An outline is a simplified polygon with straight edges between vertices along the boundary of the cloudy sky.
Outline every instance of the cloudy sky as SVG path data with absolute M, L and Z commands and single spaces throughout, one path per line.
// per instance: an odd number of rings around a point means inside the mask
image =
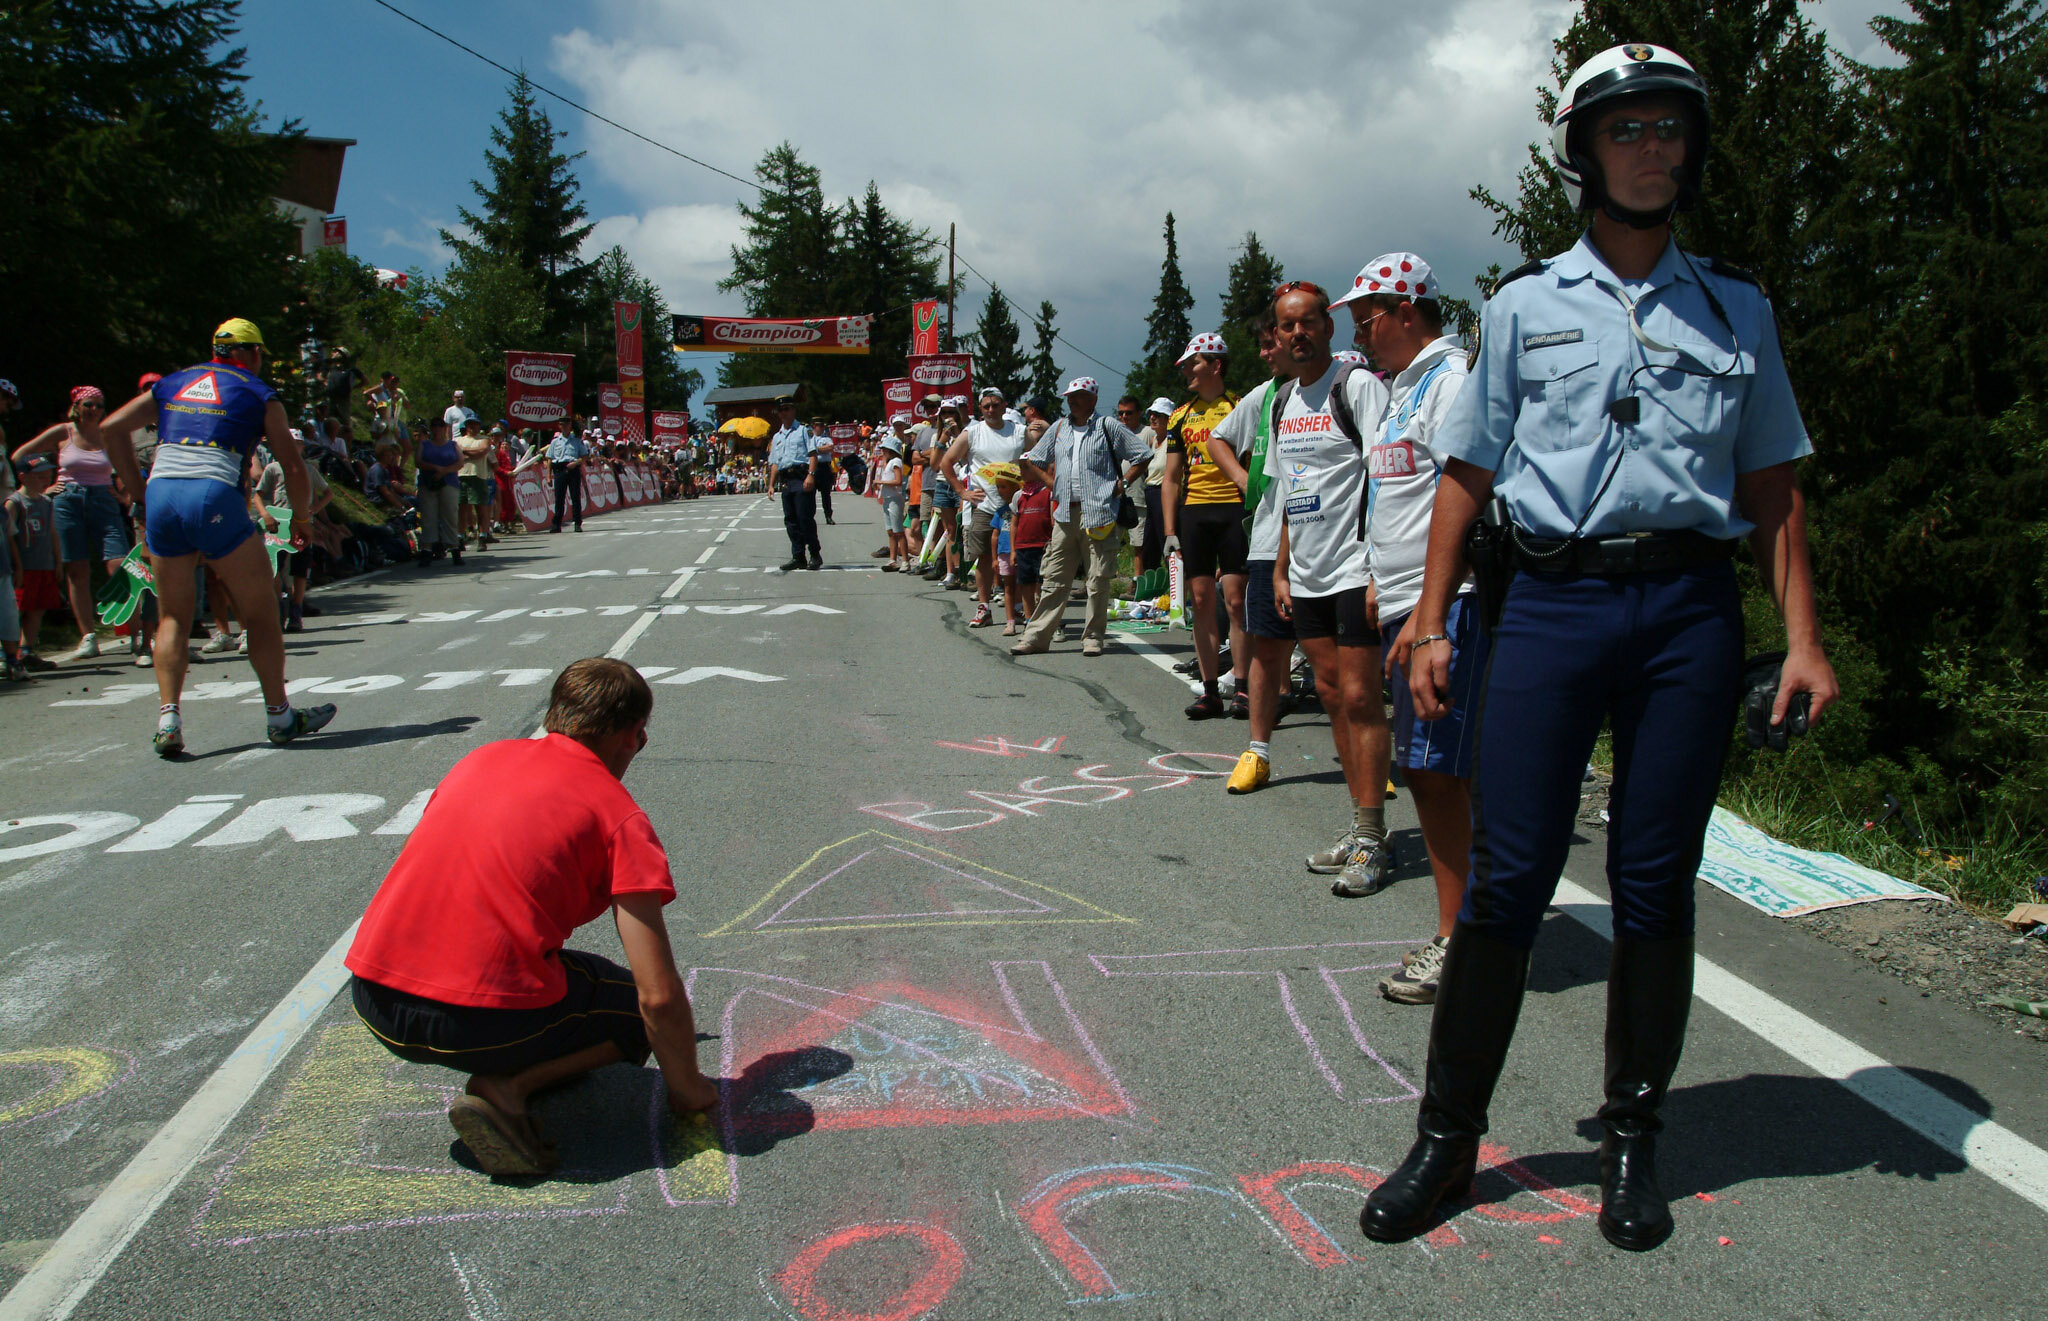
M 1232 252 L 1252 229 L 1294 276 L 1342 286 L 1367 259 L 1392 248 L 1420 251 L 1455 293 L 1509 252 L 1466 191 L 1479 182 L 1505 193 L 1540 127 L 1533 107 L 1553 37 L 1569 21 L 1570 0 L 1445 0 L 1441 3 L 1184 0 L 1043 0 L 1030 6 L 947 3 L 703 3 L 687 0 L 392 0 L 402 10 L 643 134 L 745 177 L 765 149 L 787 139 L 821 170 L 828 197 L 856 196 L 873 179 L 891 207 L 941 236 L 956 223 L 960 254 L 1027 308 L 1049 298 L 1059 310 L 1062 370 L 1115 380 L 1139 349 L 1161 258 L 1162 218 L 1173 210 L 1198 330 L 1214 318 Z M 296 119 L 313 135 L 352 138 L 340 198 L 354 254 L 383 267 L 439 269 L 448 256 L 436 232 L 455 225 L 504 97 L 505 76 L 367 0 L 256 0 L 243 13 L 250 91 L 273 119 Z M 622 244 L 680 312 L 739 312 L 736 299 L 715 290 L 739 233 L 738 186 L 553 102 L 544 102 L 573 150 L 599 248 Z M 1809 8 L 1845 54 L 1873 56 L 1868 17 L 1899 8 L 1893 0 L 1823 0 Z M 969 275 L 961 320 L 971 323 L 987 289 Z

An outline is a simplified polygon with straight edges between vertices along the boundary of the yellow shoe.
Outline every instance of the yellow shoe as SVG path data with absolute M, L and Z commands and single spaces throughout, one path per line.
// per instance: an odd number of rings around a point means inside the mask
M 1268 759 L 1248 749 L 1239 759 L 1227 783 L 1227 792 L 1234 794 L 1250 793 L 1265 785 L 1270 779 L 1270 764 Z

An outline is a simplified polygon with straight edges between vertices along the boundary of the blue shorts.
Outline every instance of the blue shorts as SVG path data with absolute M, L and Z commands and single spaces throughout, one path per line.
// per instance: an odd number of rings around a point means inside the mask
M 61 559 L 66 562 L 121 560 L 130 549 L 126 520 L 111 486 L 89 486 L 72 482 L 53 497 L 54 521 Z
M 211 561 L 223 560 L 257 531 L 240 489 L 210 478 L 160 478 L 150 481 L 146 489 L 146 540 L 149 552 L 156 557 L 173 558 L 196 553 Z
M 1046 546 L 1014 547 L 1012 554 L 1014 575 L 1020 586 L 1036 586 L 1041 584 L 1043 558 L 1046 551 Z
M 1406 770 L 1422 770 L 1460 777 L 1471 777 L 1478 720 L 1475 709 L 1485 674 L 1490 639 L 1477 625 L 1477 611 L 1470 593 L 1459 595 L 1450 606 L 1445 631 L 1451 640 L 1450 711 L 1438 720 L 1424 722 L 1416 717 L 1413 700 L 1405 675 L 1398 671 L 1392 684 L 1393 708 L 1390 720 L 1395 764 Z M 1385 646 L 1391 649 L 1408 617 L 1404 615 L 1381 626 Z
M 931 503 L 935 509 L 957 509 L 960 505 L 960 496 L 950 483 L 940 481 L 932 492 Z
M 1264 639 L 1293 641 L 1297 636 L 1292 622 L 1278 614 L 1273 584 L 1273 572 L 1277 561 L 1246 559 L 1244 567 L 1247 578 L 1245 605 L 1246 631 L 1253 636 Z

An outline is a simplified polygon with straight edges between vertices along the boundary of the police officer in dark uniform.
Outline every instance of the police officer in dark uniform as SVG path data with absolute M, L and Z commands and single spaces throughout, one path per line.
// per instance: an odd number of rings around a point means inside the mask
M 1568 252 L 1509 273 L 1486 306 L 1472 374 L 1443 426 L 1441 450 L 1451 456 L 1435 499 L 1425 580 L 1407 672 L 1419 716 L 1442 715 L 1449 684 L 1445 614 L 1466 573 L 1465 537 L 1492 494 L 1506 502 L 1515 572 L 1492 637 L 1473 789 L 1474 847 L 1465 900 L 1442 967 L 1416 1142 L 1402 1165 L 1372 1193 L 1360 1221 L 1369 1238 L 1399 1242 L 1430 1227 L 1438 1208 L 1470 1186 L 1491 1098 L 1517 1021 L 1535 933 L 1566 861 L 1583 767 L 1604 719 L 1611 722 L 1615 758 L 1608 860 L 1614 939 L 1609 977 L 1600 1230 L 1617 1247 L 1646 1251 L 1667 1239 L 1673 1223 L 1653 1170 L 1659 1110 L 1682 1049 L 1693 987 L 1693 886 L 1742 683 L 1742 625 L 1732 555 L 1744 536 L 1782 612 L 1789 639 L 1771 719 L 1780 725 L 1798 700 L 1815 719 L 1839 691 L 1820 643 L 1795 461 L 1812 450 L 1787 379 L 1768 298 L 1746 272 L 1681 250 L 1671 238 L 1670 216 L 1696 199 L 1710 135 L 1705 85 L 1689 63 L 1668 49 L 1631 43 L 1592 57 L 1567 84 L 1553 123 L 1552 161 L 1573 201 L 1591 216 L 1588 234 Z
M 786 532 L 792 547 L 791 559 L 780 568 L 784 571 L 822 568 L 821 548 L 816 525 L 816 490 L 819 482 L 811 432 L 796 420 L 795 400 L 785 396 L 777 401 L 780 425 L 770 441 L 767 460 L 782 499 Z

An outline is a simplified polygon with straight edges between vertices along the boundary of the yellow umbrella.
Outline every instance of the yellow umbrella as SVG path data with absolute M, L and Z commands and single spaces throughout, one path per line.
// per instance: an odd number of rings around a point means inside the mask
M 758 441 L 767 437 L 772 429 L 768 421 L 757 417 L 739 417 L 727 421 L 718 428 L 718 432 L 733 434 L 745 439 Z

